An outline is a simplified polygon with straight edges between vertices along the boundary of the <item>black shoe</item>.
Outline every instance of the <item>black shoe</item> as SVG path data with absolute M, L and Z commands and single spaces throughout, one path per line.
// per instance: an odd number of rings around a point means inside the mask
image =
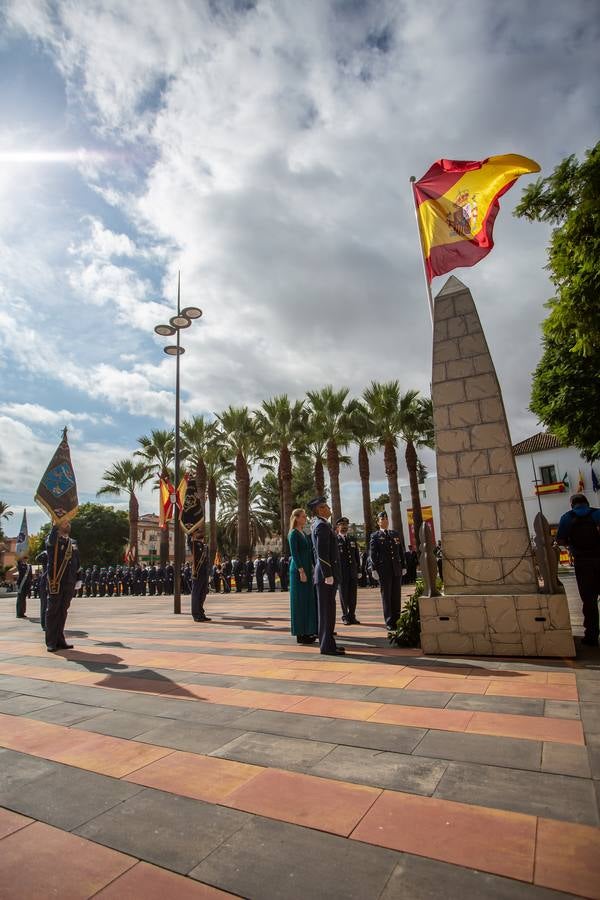
M 323 655 L 345 655 L 345 648 L 340 646 L 338 646 L 335 650 L 329 651 L 321 651 L 322 656 Z
M 202 620 L 202 619 L 195 617 L 192 619 L 196 622 L 201 622 Z
M 349 625 L 350 624 L 355 625 L 360 625 L 361 623 L 358 619 L 354 618 L 350 621 Z
M 26 618 L 26 615 L 22 614 L 23 615 L 20 614 L 16 615 L 16 618 Z
M 333 636 L 337 636 L 337 632 L 335 631 L 332 632 Z
M 202 622 L 207 622 L 212 621 L 211 617 L 203 616 L 198 620 Z
M 586 636 L 581 639 L 581 643 L 587 646 L 591 646 L 598 647 L 599 643 L 599 642 L 598 638 L 594 638 L 588 637 Z
M 352 624 L 350 620 L 344 616 L 342 618 L 342 623 L 346 625 Z
M 57 647 L 47 646 L 47 652 L 51 652 L 52 653 L 57 652 L 58 648 Z
M 66 644 L 63 644 L 57 645 L 58 649 L 62 650 L 66 650 L 73 649 L 73 645 L 65 643 Z

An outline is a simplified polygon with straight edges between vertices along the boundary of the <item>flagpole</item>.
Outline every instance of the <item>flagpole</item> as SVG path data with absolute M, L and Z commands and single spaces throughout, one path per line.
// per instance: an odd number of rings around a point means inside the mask
M 432 325 L 433 326 L 434 313 L 433 308 L 433 300 L 430 282 L 427 275 L 426 262 L 419 225 L 418 210 L 415 198 L 414 187 L 416 180 L 416 176 L 411 176 L 409 180 L 411 184 L 411 190 L 414 207 L 417 226 L 419 248 L 420 246 L 424 278 L 425 282 L 428 302 L 428 306 Z

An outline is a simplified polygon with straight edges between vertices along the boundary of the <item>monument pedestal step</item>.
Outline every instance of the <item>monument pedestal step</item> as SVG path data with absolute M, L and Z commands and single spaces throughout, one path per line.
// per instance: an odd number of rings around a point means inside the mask
M 576 657 L 571 628 L 567 595 L 532 593 L 495 595 L 483 594 L 454 595 L 419 599 L 421 626 L 421 646 L 424 654 L 543 657 Z

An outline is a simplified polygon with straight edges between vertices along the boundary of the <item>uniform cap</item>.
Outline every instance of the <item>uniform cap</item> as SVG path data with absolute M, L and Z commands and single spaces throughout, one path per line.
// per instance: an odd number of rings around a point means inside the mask
M 336 520 L 336 526 L 342 524 L 349 524 L 349 519 L 346 517 L 342 516 Z
M 381 519 L 383 517 L 387 517 L 388 515 L 386 511 L 385 510 L 381 510 L 377 515 L 377 519 Z
M 326 497 L 321 496 L 311 499 L 307 504 L 308 508 L 313 512 L 314 512 L 316 508 L 327 503 Z

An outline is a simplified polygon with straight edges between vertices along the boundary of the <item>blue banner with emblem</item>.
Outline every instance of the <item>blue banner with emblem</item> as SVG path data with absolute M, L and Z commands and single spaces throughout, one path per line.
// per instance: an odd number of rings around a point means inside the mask
M 16 540 L 15 552 L 16 558 L 21 558 L 28 555 L 29 551 L 29 540 L 26 510 L 24 510 L 20 530 Z
M 60 524 L 70 520 L 78 513 L 78 498 L 76 481 L 72 465 L 67 437 L 67 429 L 64 428 L 62 439 L 49 464 L 36 491 L 35 502 L 49 514 L 53 524 Z

